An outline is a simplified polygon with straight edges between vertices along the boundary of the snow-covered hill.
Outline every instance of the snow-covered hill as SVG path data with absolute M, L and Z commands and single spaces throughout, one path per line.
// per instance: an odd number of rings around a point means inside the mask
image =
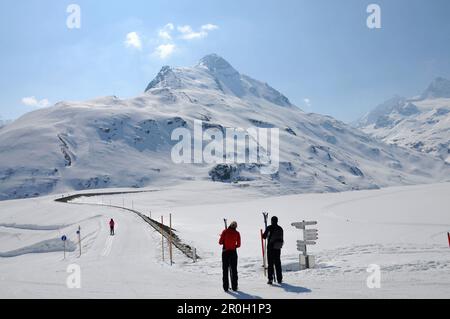
M 185 180 L 219 180 L 239 186 L 248 186 L 270 194 L 335 191 L 374 188 L 392 185 L 424 183 L 450 179 L 450 167 L 442 161 L 414 151 L 386 144 L 328 116 L 306 113 L 295 106 L 283 95 L 268 85 L 240 73 L 221 57 L 213 54 L 205 57 L 194 67 L 163 67 L 142 95 L 125 100 L 112 96 L 81 102 L 60 102 L 53 106 L 31 112 L 0 130 L 0 199 L 21 198 L 71 190 L 116 187 L 137 187 L 172 184 Z M 194 119 L 202 119 L 204 128 L 215 128 L 223 132 L 228 127 L 247 128 L 253 126 L 280 129 L 280 167 L 277 174 L 261 175 L 256 164 L 218 166 L 211 164 L 175 164 L 171 159 L 172 146 L 178 142 L 170 140 L 172 131 L 180 127 L 193 129 Z
M 436 78 L 429 86 L 419 97 L 407 99 L 403 97 L 395 96 L 377 107 L 358 122 L 357 126 L 367 133 L 379 138 L 388 143 L 411 148 L 425 153 L 429 153 L 450 162 L 450 81 L 443 78 Z

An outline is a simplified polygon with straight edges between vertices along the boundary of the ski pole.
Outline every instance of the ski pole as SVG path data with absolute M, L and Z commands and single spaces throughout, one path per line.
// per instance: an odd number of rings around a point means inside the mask
M 265 251 L 263 235 L 263 233 L 262 229 L 260 229 L 261 243 L 262 250 L 263 266 L 264 272 L 264 276 L 267 276 L 266 270 L 266 266 Z
M 224 220 L 225 231 L 228 227 L 227 224 L 227 219 L 226 218 L 222 219 Z M 233 280 L 231 279 L 232 277 L 232 273 L 230 265 L 228 268 L 230 277 L 230 280 Z
M 264 239 L 264 248 L 265 252 L 264 257 L 264 272 L 266 276 L 267 274 L 267 263 L 268 265 L 267 256 L 267 241 L 268 240 Z M 266 212 L 261 213 L 263 214 L 265 229 L 266 231 L 268 226 L 267 220 L 268 218 L 268 213 Z

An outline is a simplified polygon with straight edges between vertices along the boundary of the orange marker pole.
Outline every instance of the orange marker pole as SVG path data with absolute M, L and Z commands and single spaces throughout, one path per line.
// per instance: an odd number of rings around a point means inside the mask
M 161 237 L 162 235 L 161 239 L 162 255 L 162 259 L 164 262 L 164 242 L 163 227 L 164 223 L 163 220 L 163 216 L 161 216 Z

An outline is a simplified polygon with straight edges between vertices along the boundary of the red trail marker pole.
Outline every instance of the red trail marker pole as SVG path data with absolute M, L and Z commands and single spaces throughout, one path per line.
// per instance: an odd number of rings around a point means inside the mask
M 173 263 L 172 245 L 172 216 L 170 212 L 169 217 L 169 246 L 170 262 L 171 267 Z
M 450 246 L 450 233 L 448 232 L 447 231 L 448 238 L 449 248 Z
M 163 216 L 161 216 L 161 243 L 162 255 L 162 259 L 164 263 L 164 242 L 163 227 L 164 223 L 163 218 Z

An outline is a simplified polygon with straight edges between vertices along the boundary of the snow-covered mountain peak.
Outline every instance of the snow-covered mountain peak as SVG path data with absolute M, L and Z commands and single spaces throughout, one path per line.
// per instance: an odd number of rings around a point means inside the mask
M 166 94 L 168 89 L 173 94 L 178 94 L 174 90 L 183 95 L 195 96 L 196 100 L 199 93 L 203 94 L 207 91 L 217 97 L 221 95 L 236 97 L 253 103 L 260 103 L 262 99 L 280 106 L 292 106 L 289 99 L 266 83 L 254 79 L 237 71 L 231 64 L 217 54 L 209 54 L 204 57 L 193 67 L 176 67 L 164 66 L 146 88 L 145 92 L 149 92 L 155 95 Z
M 150 82 L 145 90 L 145 92 L 149 91 L 150 89 L 157 88 L 179 88 L 180 86 L 180 80 L 179 80 L 171 67 L 166 65 L 165 67 L 164 65 L 154 79 Z
M 436 77 L 428 87 L 423 93 L 421 96 L 421 99 L 427 99 L 446 98 L 450 98 L 450 80 L 446 79 L 442 77 Z
M 220 56 L 214 53 L 212 54 L 207 55 L 201 59 L 197 65 L 197 67 L 203 67 L 208 69 L 211 73 L 216 74 L 235 74 L 240 72 L 236 71 L 230 63 Z
M 378 123 L 381 126 L 383 119 L 394 111 L 402 107 L 405 103 L 406 99 L 403 97 L 396 95 L 375 107 L 374 109 L 358 121 L 357 127 L 363 127 L 369 125 Z
M 363 131 L 388 143 L 412 148 L 418 151 L 435 155 L 450 163 L 450 137 L 449 133 L 450 121 L 450 81 L 441 77 L 436 77 L 421 96 L 407 99 L 402 97 L 394 97 L 379 105 L 372 111 L 362 118 L 357 124 Z

